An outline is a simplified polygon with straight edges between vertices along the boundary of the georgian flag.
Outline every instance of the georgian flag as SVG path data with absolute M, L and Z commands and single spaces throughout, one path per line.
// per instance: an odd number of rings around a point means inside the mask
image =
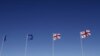
M 61 34 L 60 33 L 57 33 L 53 34 L 53 40 L 61 39 Z
M 91 31 L 87 29 L 84 31 L 80 32 L 81 38 L 86 38 L 90 36 L 91 35 Z

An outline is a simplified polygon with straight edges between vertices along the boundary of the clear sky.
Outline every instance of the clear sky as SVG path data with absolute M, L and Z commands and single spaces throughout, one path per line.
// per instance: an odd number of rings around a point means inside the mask
M 32 41 L 28 41 L 28 43 L 27 56 L 52 56 L 52 34 L 55 33 L 61 33 L 62 37 L 60 40 L 55 41 L 55 56 L 81 56 L 80 39 L 80 31 L 82 31 L 88 28 L 89 29 L 91 30 L 92 34 L 89 38 L 85 39 L 83 39 L 83 43 L 84 53 L 85 56 L 100 56 L 100 19 L 100 1 L 90 0 L 91 1 L 85 0 L 78 0 L 80 1 L 74 0 L 37 0 L 0 0 L 0 48 L 1 46 L 2 37 L 6 34 L 7 36 L 7 40 L 4 44 L 4 48 L 3 51 L 2 56 L 24 56 L 25 42 L 25 37 L 28 33 L 32 33 L 34 35 L 34 39 Z

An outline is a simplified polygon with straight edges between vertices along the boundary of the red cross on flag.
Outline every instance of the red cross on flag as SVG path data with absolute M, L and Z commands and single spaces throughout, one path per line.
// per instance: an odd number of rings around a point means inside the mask
M 57 33 L 53 34 L 53 40 L 61 39 L 61 34 L 60 33 Z
M 84 31 L 80 32 L 81 38 L 86 38 L 90 36 L 91 35 L 91 31 L 87 29 Z

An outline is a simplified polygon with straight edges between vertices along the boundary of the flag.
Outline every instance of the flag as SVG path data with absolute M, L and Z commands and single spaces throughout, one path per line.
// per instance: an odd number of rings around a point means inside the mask
M 82 31 L 80 32 L 81 38 L 86 38 L 90 36 L 91 35 L 91 31 L 87 29 L 84 31 Z
M 7 39 L 6 38 L 6 34 L 3 40 L 5 42 Z
M 28 40 L 33 40 L 33 35 L 32 34 L 28 34 Z
M 61 34 L 60 33 L 57 33 L 53 34 L 53 40 L 61 39 Z

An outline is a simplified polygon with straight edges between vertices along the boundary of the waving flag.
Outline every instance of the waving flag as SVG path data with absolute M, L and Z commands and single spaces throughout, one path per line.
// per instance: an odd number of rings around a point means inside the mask
M 53 40 L 61 39 L 61 35 L 62 34 L 57 33 L 53 34 Z
M 80 32 L 81 38 L 86 38 L 90 36 L 91 35 L 91 31 L 87 29 L 84 31 Z
M 5 43 L 6 39 L 7 41 L 6 36 L 5 34 L 4 41 Z
M 28 40 L 33 40 L 33 35 L 32 34 L 28 34 Z

